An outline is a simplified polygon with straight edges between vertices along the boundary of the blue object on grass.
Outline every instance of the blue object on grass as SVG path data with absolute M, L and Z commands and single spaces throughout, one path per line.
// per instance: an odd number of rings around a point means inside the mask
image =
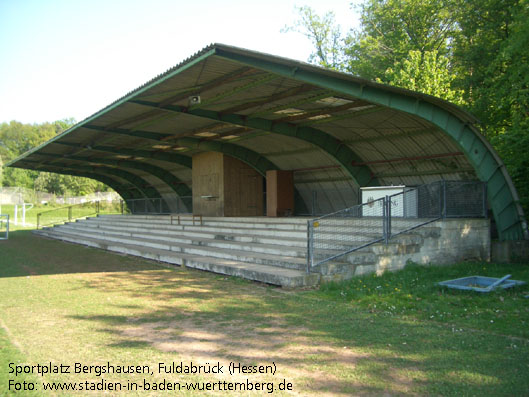
M 472 276 L 439 282 L 438 285 L 450 288 L 464 290 L 469 290 L 486 293 L 490 292 L 496 288 L 500 288 L 504 289 L 526 284 L 524 281 L 510 280 L 511 275 L 507 275 L 501 278 L 497 278 L 481 276 Z

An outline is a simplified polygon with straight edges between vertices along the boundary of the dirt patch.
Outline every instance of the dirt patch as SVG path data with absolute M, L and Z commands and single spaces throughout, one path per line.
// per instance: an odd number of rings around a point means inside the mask
M 324 384 L 330 395 L 340 395 L 345 384 L 349 387 L 355 386 L 354 382 L 346 382 L 331 372 L 314 368 L 322 366 L 345 366 L 349 371 L 353 370 L 358 360 L 368 356 L 349 349 L 328 344 L 314 343 L 314 339 L 308 336 L 309 330 L 300 327 L 296 328 L 289 327 L 274 318 L 270 326 L 248 330 L 243 322 L 234 322 L 221 324 L 201 321 L 198 325 L 191 317 L 178 321 L 160 321 L 131 325 L 122 329 L 122 335 L 126 340 L 149 343 L 154 348 L 164 352 L 175 352 L 183 362 L 206 363 L 219 362 L 227 368 L 230 362 L 239 362 L 244 365 L 268 365 L 275 363 L 278 373 L 276 377 L 284 378 L 304 388 L 303 395 L 307 395 L 307 390 L 316 390 Z M 241 374 L 240 376 L 230 376 L 231 381 L 242 381 L 250 376 Z M 260 380 L 271 379 L 267 376 L 257 376 Z M 326 395 L 315 391 L 314 394 Z

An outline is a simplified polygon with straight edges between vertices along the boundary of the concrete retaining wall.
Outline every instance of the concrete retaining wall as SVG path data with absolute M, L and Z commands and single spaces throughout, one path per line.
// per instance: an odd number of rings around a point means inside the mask
M 374 263 L 357 265 L 354 275 L 360 275 L 374 272 L 381 273 L 387 270 L 397 270 L 402 268 L 409 262 L 424 264 L 450 264 L 465 261 L 490 261 L 491 257 L 490 223 L 488 219 L 449 219 L 442 221 L 438 221 L 415 230 L 407 234 L 393 238 L 388 245 L 381 243 L 372 246 L 372 251 L 375 255 Z M 354 259 L 352 254 L 348 260 L 351 264 Z

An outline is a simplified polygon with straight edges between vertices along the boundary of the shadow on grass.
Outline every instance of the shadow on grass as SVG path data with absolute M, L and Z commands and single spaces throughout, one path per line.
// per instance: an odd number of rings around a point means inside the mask
M 37 237 L 23 231 L 13 233 L 8 241 L 1 243 L 0 277 L 79 273 L 108 273 L 101 277 L 88 276 L 78 280 L 78 289 L 96 291 L 114 298 L 109 303 L 98 306 L 95 314 L 69 314 L 68 318 L 73 321 L 90 323 L 90 327 L 107 336 L 107 347 L 119 353 L 140 350 L 166 352 L 183 361 L 204 360 L 234 361 L 248 364 L 276 362 L 282 377 L 296 380 L 299 393 L 345 395 L 417 394 L 452 395 L 524 395 L 529 389 L 529 381 L 525 375 L 529 365 L 529 347 L 526 340 L 516 341 L 517 347 L 510 338 L 478 331 L 464 332 L 439 324 L 395 314 L 370 313 L 366 308 L 334 300 L 319 299 L 300 292 L 285 293 L 251 283 L 235 282 L 229 278 L 192 270 L 171 271 L 143 260 Z
M 286 294 L 256 285 L 240 285 L 215 276 L 190 271 L 175 273 L 152 277 L 148 274 L 111 274 L 104 284 L 86 282 L 86 288 L 97 288 L 110 293 L 123 293 L 132 298 L 162 302 L 154 308 L 145 307 L 141 313 L 117 315 L 75 316 L 71 318 L 98 324 L 99 331 L 112 336 L 111 348 L 151 349 L 179 354 L 183 361 L 198 357 L 204 360 L 220 360 L 248 363 L 267 363 L 273 361 L 281 368 L 285 368 L 312 393 L 323 392 L 378 395 L 389 391 L 393 394 L 502 395 L 524 394 L 529 381 L 521 376 L 528 367 L 528 344 L 521 341 L 515 349 L 509 338 L 478 332 L 462 332 L 437 324 L 394 316 L 376 315 L 349 305 L 311 298 L 299 293 Z
M 132 257 L 109 253 L 102 250 L 45 238 L 35 235 L 29 231 L 11 231 L 8 240 L 0 240 L 0 277 L 12 277 L 46 275 L 76 273 L 109 272 L 137 271 L 148 270 L 159 270 L 163 268 L 147 261 Z

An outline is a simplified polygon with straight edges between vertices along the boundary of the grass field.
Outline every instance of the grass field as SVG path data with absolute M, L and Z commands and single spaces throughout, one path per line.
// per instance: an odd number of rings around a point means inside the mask
M 104 382 L 119 382 L 123 387 L 148 384 L 151 390 L 108 391 L 106 395 L 162 395 L 170 393 L 152 389 L 164 382 L 216 382 L 215 391 L 206 392 L 180 391 L 181 395 L 269 395 L 267 387 L 274 387 L 273 395 L 330 396 L 370 395 L 517 396 L 529 395 L 529 311 L 528 286 L 484 295 L 443 290 L 433 284 L 438 281 L 473 274 L 499 276 L 510 273 L 514 279 L 529 281 L 529 265 L 463 264 L 446 267 L 408 267 L 403 271 L 379 276 L 367 276 L 339 284 L 327 284 L 318 290 L 288 291 L 185 268 L 166 268 L 152 262 L 36 237 L 27 231 L 16 231 L 0 246 L 0 395 L 15 395 L 9 388 L 9 381 L 36 385 L 37 390 L 17 395 L 81 395 L 85 392 L 43 391 L 45 382 L 77 382 L 85 387 L 96 387 Z M 223 366 L 224 374 L 180 374 L 159 372 L 160 363 L 171 364 Z M 15 365 L 70 365 L 71 373 L 27 374 L 16 376 L 8 372 Z M 149 366 L 149 374 L 105 374 L 98 376 L 94 372 L 108 367 L 108 363 L 114 366 Z M 230 362 L 246 365 L 248 370 L 275 368 L 276 373 L 227 373 Z M 265 390 L 256 392 L 218 391 L 223 384 L 258 385 Z M 73 373 L 76 363 L 92 367 L 92 373 Z M 277 390 L 289 383 L 292 391 Z M 89 395 L 103 395 L 102 390 Z

